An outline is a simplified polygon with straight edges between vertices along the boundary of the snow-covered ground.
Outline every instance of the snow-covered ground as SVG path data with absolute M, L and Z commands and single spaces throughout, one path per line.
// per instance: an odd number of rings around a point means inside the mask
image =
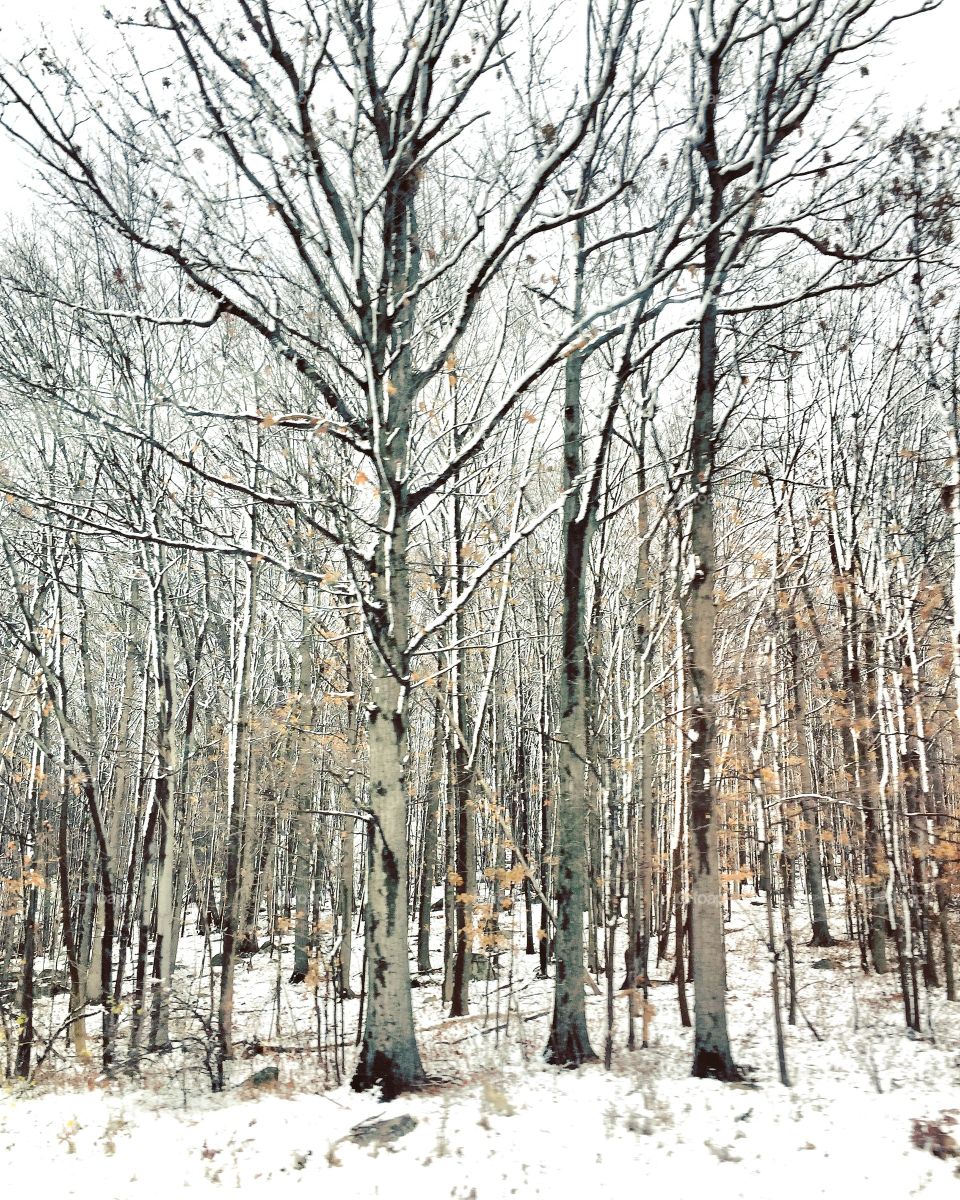
M 389 1104 L 334 1083 L 332 1051 L 323 1065 L 316 1052 L 317 1007 L 304 985 L 287 985 L 291 957 L 260 955 L 238 973 L 238 1024 L 248 1043 L 260 1039 L 264 1053 L 237 1059 L 227 1092 L 211 1095 L 194 1048 L 148 1060 L 140 1081 L 105 1082 L 92 1067 L 49 1058 L 33 1086 L 0 1097 L 0 1178 L 5 1188 L 108 1200 L 157 1195 L 222 1196 L 240 1188 L 244 1197 L 304 1194 L 349 1197 L 573 1197 L 635 1192 L 702 1199 L 705 1187 L 722 1200 L 832 1196 L 929 1197 L 960 1195 L 956 1156 L 939 1157 L 912 1144 L 914 1121 L 931 1122 L 949 1138 L 960 1115 L 960 1007 L 932 994 L 923 1037 L 906 1036 L 896 974 L 867 978 L 851 945 L 826 952 L 798 946 L 798 986 L 802 1017 L 786 1034 L 792 1088 L 778 1082 L 762 909 L 741 901 L 728 928 L 729 1013 L 736 1060 L 752 1068 L 755 1085 L 729 1085 L 690 1079 L 691 1035 L 680 1027 L 674 986 L 654 986 L 650 1049 L 626 1051 L 626 999 L 618 998 L 612 1070 L 595 1065 L 572 1072 L 546 1067 L 540 1057 L 549 1019 L 551 982 L 534 978 L 536 959 L 504 954 L 496 981 L 474 984 L 472 1017 L 448 1020 L 439 996 L 439 977 L 413 992 L 422 1054 L 434 1084 Z M 379 1119 L 396 1120 L 403 1134 L 384 1142 L 350 1133 L 360 1123 Z M 606 999 L 587 996 L 595 1049 L 602 1054 Z M 203 979 L 183 969 L 182 995 L 200 1008 Z M 279 1083 L 257 1088 L 246 1082 L 253 1072 L 271 1064 L 279 1068 Z M 345 1004 L 348 1047 L 359 1002 Z M 830 971 L 812 968 L 826 954 L 840 964 Z M 200 939 L 184 941 L 182 959 L 200 950 Z M 654 974 L 666 980 L 669 963 Z

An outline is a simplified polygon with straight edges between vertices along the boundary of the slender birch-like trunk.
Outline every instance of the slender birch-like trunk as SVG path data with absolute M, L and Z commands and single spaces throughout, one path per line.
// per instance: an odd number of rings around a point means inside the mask
M 243 881 L 244 856 L 255 833 L 248 822 L 251 795 L 248 774 L 250 727 L 250 694 L 252 678 L 253 632 L 257 603 L 257 572 L 255 563 L 246 561 L 238 569 L 244 588 L 239 624 L 235 640 L 234 675 L 227 754 L 227 839 L 222 918 L 223 944 L 217 1018 L 218 1044 L 218 1086 L 223 1087 L 223 1063 L 233 1056 L 233 1013 L 236 952 L 246 914 Z

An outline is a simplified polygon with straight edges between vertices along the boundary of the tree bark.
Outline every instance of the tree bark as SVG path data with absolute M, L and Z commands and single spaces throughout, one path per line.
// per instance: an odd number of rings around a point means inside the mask
M 426 810 L 418 905 L 418 927 L 417 948 L 418 970 L 421 974 L 431 972 L 430 942 L 432 895 L 438 852 L 439 822 L 441 795 L 443 788 L 443 722 L 440 707 L 438 702 L 434 707 L 434 727 L 431 742 L 430 764 L 427 785 Z
M 811 907 L 812 933 L 810 944 L 819 947 L 828 947 L 835 944 L 830 932 L 824 896 L 822 866 L 818 828 L 818 809 L 813 778 L 811 769 L 802 681 L 800 635 L 792 596 L 787 611 L 787 648 L 790 664 L 790 695 L 788 719 L 795 753 L 797 757 L 800 788 L 807 891 Z
M 739 1078 L 730 1047 L 725 1006 L 726 972 L 715 787 L 716 689 L 714 654 L 715 608 L 715 538 L 713 496 L 715 460 L 714 408 L 717 383 L 717 314 L 722 244 L 719 224 L 723 203 L 712 123 L 719 86 L 720 62 L 711 58 L 710 96 L 707 101 L 707 123 L 702 150 L 709 181 L 709 232 L 705 240 L 703 310 L 698 329 L 698 375 L 690 447 L 691 484 L 693 492 L 688 538 L 688 583 L 681 593 L 683 652 L 689 688 L 687 735 L 690 741 L 689 802 L 691 930 L 695 1011 L 693 1074 L 731 1080 Z
M 581 512 L 582 437 L 581 392 L 583 356 L 576 350 L 566 358 L 563 421 L 563 486 L 567 493 L 563 513 L 562 666 L 560 696 L 559 782 L 556 845 L 557 857 L 554 1008 L 546 1053 L 549 1062 L 570 1066 L 596 1060 L 587 1029 L 584 993 L 584 938 L 583 917 L 586 895 L 586 773 L 588 769 L 586 581 L 591 524 L 589 508 Z M 583 255 L 584 221 L 577 222 L 577 254 L 574 312 L 578 314 L 584 264 Z

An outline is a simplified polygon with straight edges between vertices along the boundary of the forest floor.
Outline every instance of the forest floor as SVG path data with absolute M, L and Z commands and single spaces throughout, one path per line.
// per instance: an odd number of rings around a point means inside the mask
M 447 1019 L 437 975 L 414 991 L 418 1033 L 430 1086 L 390 1103 L 348 1089 L 352 1049 L 346 1051 L 347 1074 L 338 1086 L 331 1048 L 318 1055 L 333 1010 L 301 984 L 289 985 L 291 953 L 260 953 L 237 973 L 237 1019 L 249 1057 L 237 1058 L 226 1092 L 212 1095 L 194 1044 L 145 1060 L 139 1080 L 108 1081 L 87 1065 L 52 1052 L 31 1084 L 0 1094 L 0 1180 L 7 1191 L 28 1186 L 33 1194 L 125 1200 L 157 1194 L 216 1198 L 240 1189 L 244 1198 L 332 1194 L 344 1198 L 428 1196 L 498 1200 L 502 1197 L 609 1195 L 628 1187 L 681 1200 L 710 1192 L 723 1200 L 787 1200 L 834 1195 L 937 1198 L 959 1195 L 960 1107 L 960 1005 L 947 1005 L 940 990 L 923 997 L 923 1035 L 907 1036 L 897 975 L 865 976 L 855 943 L 825 951 L 797 946 L 798 1023 L 785 1031 L 791 1088 L 778 1082 L 764 909 L 741 899 L 727 927 L 730 1027 L 736 1058 L 750 1070 L 752 1083 L 731 1085 L 690 1078 L 691 1032 L 680 1025 L 675 985 L 654 982 L 649 1049 L 626 1051 L 626 997 L 617 997 L 611 1070 L 598 1063 L 573 1072 L 547 1067 L 540 1058 L 548 1028 L 552 983 L 535 978 L 536 957 L 523 954 L 522 942 L 501 958 L 498 978 L 473 985 L 471 1017 Z M 184 966 L 177 971 L 183 1006 L 201 1012 L 210 976 Z M 605 1032 L 605 995 L 587 995 L 593 1045 L 602 1058 Z M 184 938 L 180 962 L 202 957 L 203 938 Z M 351 1049 L 359 1001 L 345 1002 L 346 1042 Z M 269 1065 L 278 1068 L 278 1082 L 255 1087 L 249 1076 Z M 376 1133 L 355 1132 L 358 1125 L 380 1119 L 395 1123 Z M 56 1028 L 59 1000 L 49 1005 L 48 1028 Z M 671 964 L 663 963 L 654 976 L 667 980 Z M 830 969 L 813 968 L 825 956 L 836 964 Z

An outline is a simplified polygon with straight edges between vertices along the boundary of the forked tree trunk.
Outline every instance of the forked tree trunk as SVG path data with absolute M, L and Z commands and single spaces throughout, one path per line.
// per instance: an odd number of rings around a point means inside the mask
M 410 592 L 407 497 L 401 479 L 405 477 L 411 405 L 407 361 L 402 354 L 395 364 L 389 388 L 394 426 L 390 438 L 383 441 L 380 452 L 381 483 L 378 525 L 382 533 L 376 545 L 371 580 L 375 599 L 367 605 L 366 619 L 372 642 L 370 696 L 367 706 L 369 798 L 365 924 L 366 1002 L 362 1044 L 351 1086 L 357 1091 L 379 1086 L 388 1099 L 426 1080 L 414 1031 L 408 943 L 408 860 L 407 837 L 408 783 L 407 703 L 409 699 L 409 665 L 406 658 L 409 626 Z

